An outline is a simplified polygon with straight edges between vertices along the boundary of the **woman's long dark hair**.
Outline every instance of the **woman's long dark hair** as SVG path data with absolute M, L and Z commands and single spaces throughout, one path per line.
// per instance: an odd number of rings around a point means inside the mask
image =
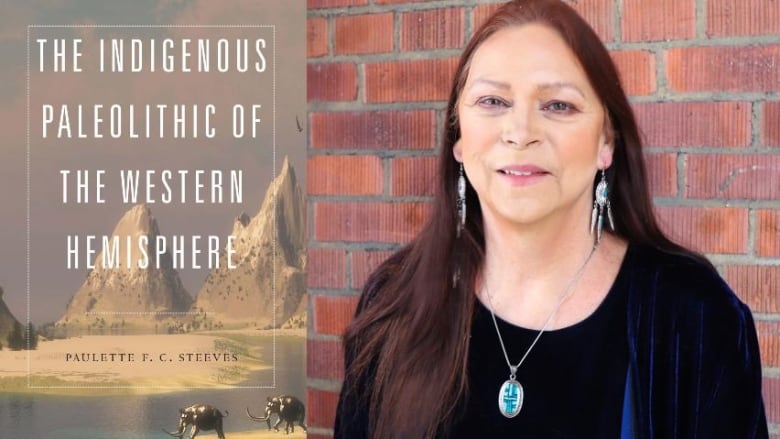
M 606 110 L 614 135 L 613 164 L 607 172 L 615 221 L 615 234 L 633 243 L 651 246 L 670 252 L 697 256 L 669 240 L 655 221 L 647 180 L 640 137 L 634 116 L 609 53 L 589 25 L 570 7 L 559 0 L 515 0 L 504 5 L 477 30 L 461 56 L 448 102 L 446 125 L 438 166 L 438 176 L 431 217 L 417 237 L 381 265 L 369 279 L 364 289 L 358 313 L 346 332 L 344 342 L 350 361 L 345 380 L 345 398 L 361 398 L 368 406 L 372 438 L 445 436 L 456 407 L 466 394 L 469 340 L 475 297 L 472 289 L 483 260 L 485 247 L 482 215 L 475 191 L 467 184 L 467 223 L 460 237 L 456 237 L 456 184 L 459 168 L 451 151 L 460 134 L 456 105 L 467 78 L 470 63 L 476 49 L 489 37 L 502 29 L 534 22 L 544 24 L 557 31 L 574 53 Z

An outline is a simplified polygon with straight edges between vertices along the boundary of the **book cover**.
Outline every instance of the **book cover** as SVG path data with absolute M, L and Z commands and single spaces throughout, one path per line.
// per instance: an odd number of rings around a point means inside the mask
M 305 242 L 305 2 L 296 0 L 233 1 L 229 2 L 149 0 L 136 2 L 18 2 L 4 6 L 0 51 L 3 63 L 0 99 L 3 140 L 0 144 L 1 203 L 4 217 L 0 241 L 0 437 L 69 438 L 251 437 L 305 436 L 305 344 L 307 312 Z

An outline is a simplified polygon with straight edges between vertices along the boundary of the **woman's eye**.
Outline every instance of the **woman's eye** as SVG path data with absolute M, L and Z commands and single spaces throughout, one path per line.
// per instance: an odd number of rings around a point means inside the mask
M 505 107 L 509 105 L 503 100 L 499 98 L 493 97 L 486 97 L 479 99 L 477 103 L 481 106 L 488 107 Z
M 543 107 L 544 110 L 548 110 L 555 113 L 569 113 L 575 111 L 576 109 L 574 106 L 566 102 L 558 101 L 552 101 Z

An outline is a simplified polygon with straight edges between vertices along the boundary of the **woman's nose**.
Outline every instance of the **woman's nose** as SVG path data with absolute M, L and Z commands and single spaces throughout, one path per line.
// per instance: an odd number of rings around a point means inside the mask
M 521 108 L 519 105 L 515 105 L 503 117 L 502 124 L 501 141 L 508 146 L 515 148 L 526 148 L 541 140 L 541 135 L 538 122 L 535 114 L 532 109 Z

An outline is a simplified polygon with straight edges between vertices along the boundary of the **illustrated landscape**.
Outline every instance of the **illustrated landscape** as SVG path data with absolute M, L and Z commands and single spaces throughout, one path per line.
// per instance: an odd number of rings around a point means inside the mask
M 197 292 L 187 291 L 169 260 L 159 268 L 140 268 L 123 260 L 118 269 L 97 266 L 88 272 L 82 284 L 73 288 L 72 296 L 60 318 L 35 328 L 12 314 L 3 300 L 4 291 L 0 290 L 0 394 L 40 394 L 87 398 L 99 395 L 161 395 L 178 393 L 178 409 L 195 403 L 190 395 L 209 395 L 208 391 L 233 389 L 241 392 L 210 397 L 219 401 L 251 401 L 244 404 L 257 418 L 265 415 L 265 397 L 283 393 L 296 394 L 305 402 L 304 380 L 307 301 L 305 283 L 305 201 L 293 168 L 285 157 L 280 171 L 268 187 L 260 209 L 253 215 L 238 211 L 232 227 L 234 268 L 228 269 L 223 250 L 218 268 L 211 270 Z M 112 236 L 148 235 L 151 243 L 165 225 L 158 224 L 151 209 L 140 203 L 128 209 L 114 227 Z M 176 434 L 177 413 L 172 407 L 163 427 Z M 252 425 L 242 407 L 233 407 L 232 416 Z M 253 425 L 256 430 L 269 432 L 264 421 Z M 135 252 L 120 252 L 120 258 L 138 258 Z M 306 437 L 302 429 L 296 428 L 294 437 Z M 231 438 L 264 436 L 230 434 Z

